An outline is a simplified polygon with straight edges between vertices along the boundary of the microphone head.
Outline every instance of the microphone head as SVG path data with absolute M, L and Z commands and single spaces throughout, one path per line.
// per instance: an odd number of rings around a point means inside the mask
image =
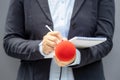
M 76 53 L 76 49 L 74 45 L 70 42 L 68 40 L 64 40 L 62 41 L 58 44 L 57 45 L 55 49 L 55 56 L 61 61 L 65 61 L 63 62 L 69 61 L 75 57 Z

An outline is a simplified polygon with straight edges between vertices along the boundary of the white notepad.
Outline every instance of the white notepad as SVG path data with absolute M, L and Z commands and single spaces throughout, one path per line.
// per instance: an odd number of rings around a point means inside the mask
M 76 47 L 81 48 L 85 48 L 97 45 L 101 43 L 106 41 L 107 39 L 108 38 L 104 38 L 98 37 L 100 38 L 92 37 L 74 37 L 68 41 L 72 42 Z

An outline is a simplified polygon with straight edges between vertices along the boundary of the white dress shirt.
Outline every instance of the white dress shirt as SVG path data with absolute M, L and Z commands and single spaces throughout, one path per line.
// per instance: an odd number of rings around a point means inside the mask
M 68 34 L 70 26 L 70 22 L 73 10 L 75 0 L 48 0 L 48 3 L 51 15 L 53 21 L 53 25 L 54 31 L 59 31 L 63 37 L 67 38 L 68 36 Z M 61 80 L 74 80 L 74 78 L 72 70 L 69 66 L 68 68 L 69 65 L 65 67 L 62 67 L 62 68 L 57 65 L 54 60 L 54 58 L 51 63 L 50 70 L 50 76 L 49 80 L 59 80 L 59 79 L 61 75 Z M 79 51 L 76 49 L 76 58 L 74 62 L 75 63 L 69 64 L 71 65 L 75 65 L 80 63 L 81 56 Z M 42 55 L 46 57 L 48 55 L 45 55 L 42 51 L 41 43 L 42 44 L 41 42 L 39 45 L 40 49 L 39 47 L 41 54 L 42 52 Z

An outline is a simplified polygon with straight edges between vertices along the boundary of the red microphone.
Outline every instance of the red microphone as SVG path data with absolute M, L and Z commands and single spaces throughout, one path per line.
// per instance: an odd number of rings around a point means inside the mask
M 57 45 L 55 49 L 55 55 L 60 61 L 64 61 L 64 62 L 72 60 L 75 56 L 76 54 L 76 49 L 74 45 L 70 42 L 68 40 L 64 40 L 62 41 L 58 44 Z

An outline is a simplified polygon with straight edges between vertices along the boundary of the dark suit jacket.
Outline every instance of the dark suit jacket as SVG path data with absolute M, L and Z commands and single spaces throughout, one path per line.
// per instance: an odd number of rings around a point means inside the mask
M 4 39 L 4 46 L 6 53 L 10 56 L 20 59 L 21 61 L 20 69 L 19 70 L 17 80 L 49 80 L 49 76 L 51 59 L 44 59 L 44 57 L 40 54 L 38 45 L 42 40 L 43 36 L 49 31 L 45 26 L 45 25 L 49 25 L 53 30 L 53 24 L 48 6 L 48 4 L 47 0 L 11 0 L 6 23 L 6 33 Z M 71 66 L 69 67 L 72 67 L 75 79 L 76 80 L 105 80 L 104 77 L 103 68 L 102 64 L 101 59 L 109 53 L 112 48 L 112 40 L 114 29 L 114 0 L 75 0 L 75 3 L 73 12 L 71 20 L 70 28 L 68 38 L 69 39 L 75 36 L 99 37 L 107 37 L 107 41 L 99 45 L 84 49 L 79 49 L 81 53 L 81 62 L 79 65 Z

